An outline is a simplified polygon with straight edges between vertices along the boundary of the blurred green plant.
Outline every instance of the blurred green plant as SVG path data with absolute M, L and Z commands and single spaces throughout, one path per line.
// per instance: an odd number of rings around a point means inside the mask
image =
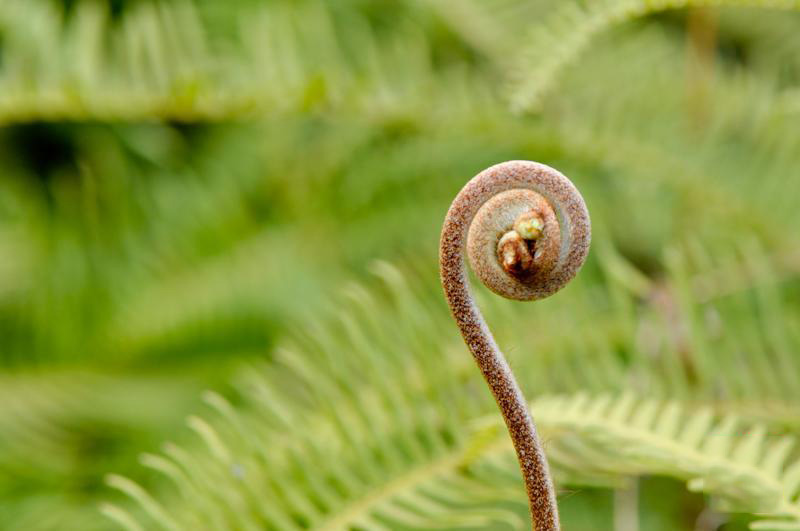
M 141 463 L 166 475 L 175 485 L 177 491 L 157 502 L 132 482 L 114 474 L 107 482 L 140 503 L 148 518 L 137 528 L 131 515 L 115 504 L 103 506 L 106 514 L 128 528 L 195 529 L 210 521 L 213 528 L 349 529 L 524 528 L 527 524 L 526 504 L 512 448 L 487 392 L 481 392 L 470 361 L 454 334 L 443 333 L 449 320 L 445 307 L 424 302 L 430 297 L 388 264 L 377 264 L 374 271 L 384 280 L 388 295 L 377 297 L 358 285 L 346 288 L 346 299 L 322 321 L 306 323 L 292 345 L 281 349 L 273 363 L 246 371 L 237 386 L 240 403 L 235 407 L 218 393 L 207 393 L 204 398 L 215 412 L 215 420 L 188 419 L 205 448 L 188 450 L 168 444 L 161 455 L 143 455 Z M 744 422 L 731 413 L 716 421 L 708 404 L 706 378 L 716 378 L 722 393 L 737 387 L 714 368 L 724 350 L 709 351 L 692 374 L 680 367 L 663 371 L 648 370 L 652 399 L 601 390 L 623 387 L 626 372 L 646 359 L 622 361 L 614 352 L 582 349 L 571 356 L 560 356 L 559 345 L 536 340 L 579 301 L 572 300 L 543 314 L 525 311 L 530 326 L 513 332 L 512 344 L 536 344 L 536 360 L 517 368 L 530 387 L 546 393 L 532 404 L 555 474 L 564 484 L 617 486 L 623 477 L 644 474 L 670 475 L 687 480 L 690 489 L 714 495 L 720 508 L 759 513 L 755 528 L 789 528 L 800 525 L 800 461 L 789 457 L 795 439 L 772 433 L 782 420 L 765 415 L 761 422 Z M 754 378 L 744 379 L 758 402 L 769 393 Z M 550 374 L 570 375 L 574 382 L 554 384 Z M 613 306 L 614 322 L 626 320 L 624 307 Z M 691 352 L 702 352 L 696 340 L 688 339 Z M 575 391 L 568 395 L 547 395 L 554 389 Z M 667 363 L 679 364 L 678 352 L 671 352 Z M 614 333 L 598 322 L 595 333 Z M 788 369 L 800 375 L 796 359 Z M 404 318 L 385 326 L 397 314 Z M 516 305 L 505 312 L 522 312 Z
M 535 159 L 560 168 L 578 184 L 592 212 L 596 247 L 579 281 L 558 298 L 526 308 L 486 298 L 490 316 L 527 392 L 534 396 L 533 413 L 548 431 L 560 485 L 596 485 L 563 497 L 565 526 L 573 530 L 612 526 L 612 490 L 648 473 L 676 477 L 709 496 L 712 506 L 789 519 L 768 529 L 796 526 L 795 452 L 777 459 L 800 430 L 798 199 L 800 195 L 800 20 L 796 13 L 724 5 L 792 8 L 797 2 L 549 2 L 538 0 L 380 0 L 235 2 L 6 0 L 0 3 L 0 364 L 0 529 L 115 529 L 96 507 L 131 528 L 167 525 L 219 528 L 331 525 L 518 528 L 526 520 L 517 477 L 478 376 L 446 315 L 434 272 L 440 222 L 452 196 L 475 171 L 503 159 Z M 703 497 L 684 498 L 676 484 L 641 481 L 641 521 L 645 529 L 686 529 L 704 506 Z M 390 287 L 347 288 L 360 304 L 328 303 L 347 279 L 362 279 L 375 257 L 404 264 L 406 288 L 389 266 L 379 266 Z M 178 420 L 194 410 L 202 387 L 219 389 L 206 397 L 224 415 L 192 417 L 188 433 Z M 680 441 L 687 419 L 713 419 L 698 441 Z M 141 459 L 153 474 L 136 465 L 136 455 L 167 438 L 177 443 Z M 109 471 L 113 487 L 146 502 L 142 508 L 101 485 Z M 734 517 L 725 529 L 740 529 L 750 519 Z M 239 378 L 242 363 L 256 365 Z

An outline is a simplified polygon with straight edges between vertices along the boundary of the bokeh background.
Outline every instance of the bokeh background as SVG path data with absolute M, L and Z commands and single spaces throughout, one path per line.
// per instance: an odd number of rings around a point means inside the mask
M 800 16 L 796 2 L 702 2 L 560 2 L 540 0 L 195 0 L 1 0 L 0 16 L 0 529 L 118 529 L 120 524 L 100 511 L 101 504 L 135 505 L 108 484 L 108 474 L 125 475 L 160 496 L 166 482 L 140 463 L 142 452 L 156 452 L 166 440 L 195 445 L 187 415 L 204 414 L 207 388 L 241 402 L 235 383 L 244 367 L 267 370 L 283 344 L 319 337 L 314 324 L 351 310 L 340 301 L 350 289 L 374 290 L 376 268 L 393 267 L 430 311 L 431 358 L 441 344 L 469 363 L 437 286 L 437 244 L 441 222 L 452 198 L 469 178 L 492 163 L 526 158 L 554 166 L 570 177 L 584 194 L 593 219 L 594 247 L 581 276 L 555 300 L 524 306 L 484 297 L 529 397 L 544 393 L 633 390 L 647 397 L 674 397 L 766 423 L 771 434 L 800 433 Z M 561 497 L 568 529 L 636 529 L 637 517 L 642 529 L 745 529 L 751 516 L 719 513 L 702 493 L 688 492 L 684 483 L 652 474 L 619 491 L 606 485 L 575 487 Z M 383 307 L 370 315 L 352 314 L 356 326 L 370 317 L 389 329 L 412 318 L 399 310 Z M 619 371 L 599 376 L 590 359 L 612 359 Z M 343 360 L 359 349 L 380 357 L 381 351 L 353 343 L 338 350 Z M 468 365 L 460 378 L 479 386 L 479 373 Z

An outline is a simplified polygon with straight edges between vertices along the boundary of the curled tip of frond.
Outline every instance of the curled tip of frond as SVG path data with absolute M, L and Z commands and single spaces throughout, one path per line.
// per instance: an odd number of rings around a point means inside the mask
M 559 172 L 545 165 L 524 161 L 511 161 L 494 166 L 482 172 L 465 186 L 451 207 L 461 210 L 469 226 L 466 248 L 471 266 L 482 283 L 501 296 L 518 300 L 532 300 L 544 298 L 558 291 L 575 276 L 585 260 L 589 247 L 591 230 L 588 211 L 581 195 L 571 182 Z
M 467 251 L 471 266 L 482 283 L 501 296 L 519 300 L 537 299 L 538 287 L 544 285 L 558 263 L 561 237 L 559 224 L 555 213 L 549 204 L 540 194 L 528 189 L 514 189 L 495 195 L 480 208 L 470 227 L 467 242 Z
M 527 161 L 510 161 L 486 169 L 471 180 L 454 199 L 444 222 L 440 244 L 440 272 L 445 295 L 462 334 L 493 394 L 504 418 L 515 448 L 528 495 L 534 530 L 552 531 L 560 528 L 555 492 L 544 453 L 523 396 L 506 361 L 490 333 L 468 287 L 464 255 L 465 249 L 479 278 L 494 291 L 506 297 L 522 300 L 540 299 L 555 293 L 574 277 L 587 256 L 590 240 L 590 221 L 584 201 L 572 183 L 559 172 L 545 165 Z

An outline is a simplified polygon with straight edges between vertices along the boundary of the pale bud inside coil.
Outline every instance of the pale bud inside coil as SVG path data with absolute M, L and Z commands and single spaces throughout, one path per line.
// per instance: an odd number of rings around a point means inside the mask
M 482 283 L 499 295 L 516 300 L 532 300 L 549 295 L 541 287 L 547 285 L 547 279 L 558 263 L 561 244 L 561 233 L 557 217 L 553 209 L 544 197 L 529 189 L 511 189 L 493 196 L 480 207 L 469 228 L 467 243 L 467 254 L 472 268 Z

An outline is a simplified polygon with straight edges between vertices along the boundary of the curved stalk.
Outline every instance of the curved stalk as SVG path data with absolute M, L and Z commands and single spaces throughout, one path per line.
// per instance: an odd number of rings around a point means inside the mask
M 573 278 L 584 262 L 590 244 L 590 224 L 587 209 L 578 191 L 566 177 L 548 166 L 528 161 L 511 161 L 488 168 L 472 179 L 455 198 L 445 218 L 440 243 L 440 275 L 446 297 L 459 328 L 499 407 L 514 445 L 528 495 L 534 530 L 551 531 L 560 529 L 555 492 L 544 453 L 523 395 L 507 363 L 472 296 L 468 281 L 464 253 L 469 242 L 470 259 L 478 277 L 494 291 L 506 297 L 522 300 L 539 299 L 553 294 Z M 512 247 L 509 255 L 505 255 L 509 232 L 519 241 L 515 231 L 521 231 L 507 212 L 511 208 L 539 221 L 538 227 L 544 226 L 542 236 L 537 230 L 532 233 L 543 240 L 560 238 L 554 252 L 546 252 L 532 240 L 524 246 Z M 499 194 L 511 190 L 533 190 L 547 205 L 538 205 L 535 199 L 513 199 L 528 205 L 524 208 Z M 497 218 L 500 222 L 473 237 L 470 227 L 479 212 L 482 217 Z M 551 207 L 558 222 L 548 223 L 545 207 Z M 516 266 L 521 263 L 527 269 L 521 272 L 508 265 Z M 485 204 L 488 211 L 480 212 Z M 490 202 L 497 195 L 499 200 Z

